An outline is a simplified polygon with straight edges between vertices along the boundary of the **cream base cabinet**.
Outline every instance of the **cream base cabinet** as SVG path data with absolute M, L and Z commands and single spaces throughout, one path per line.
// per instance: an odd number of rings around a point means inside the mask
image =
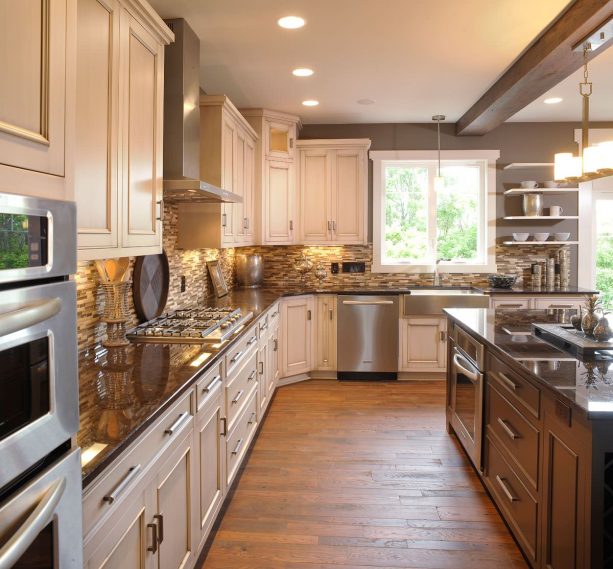
M 312 328 L 315 302 L 312 295 L 284 298 L 281 302 L 281 345 L 282 349 L 281 368 L 281 374 L 283 378 L 307 373 L 311 370 Z
M 76 0 L 30 1 L 1 0 L 0 5 L 0 35 L 2 42 L 0 53 L 0 99 L 1 103 L 0 124 L 0 191 L 4 191 L 57 199 L 72 199 L 71 187 L 66 165 L 72 160 L 74 90 L 75 86 L 75 58 Z
M 573 296 L 557 295 L 550 296 L 546 295 L 536 295 L 532 296 L 517 294 L 493 295 L 490 300 L 490 307 L 501 309 L 533 309 L 556 310 L 573 309 L 577 310 L 585 304 L 585 295 L 577 295 Z
M 447 318 L 434 315 L 431 316 L 410 316 L 401 318 L 399 335 L 400 341 L 400 355 L 399 370 L 407 372 L 446 372 L 447 338 Z
M 162 173 L 164 46 L 174 39 L 172 33 L 146 3 L 132 0 L 79 0 L 77 11 L 77 70 L 74 181 L 74 194 L 77 210 L 79 259 L 86 259 L 159 253 L 162 245 Z
M 258 414 L 260 421 L 268 405 L 270 396 L 269 389 L 269 354 L 268 333 L 266 336 L 260 338 L 257 360 L 258 370 Z
M 370 143 L 370 139 L 344 139 L 342 140 L 299 140 L 297 144 L 299 157 L 299 191 L 300 243 L 319 245 L 364 244 L 367 240 L 367 217 L 368 171 L 367 154 Z
M 318 295 L 316 298 L 316 317 L 315 336 L 314 340 L 315 346 L 315 354 L 314 369 L 320 371 L 336 371 L 337 367 L 336 357 L 337 337 L 337 299 L 336 295 Z
M 242 114 L 258 135 L 255 151 L 256 156 L 255 165 L 255 212 L 259 226 L 257 234 L 258 242 L 263 245 L 293 244 L 296 240 L 296 208 L 295 161 L 297 132 L 300 127 L 300 119 L 295 116 L 266 109 L 241 109 Z

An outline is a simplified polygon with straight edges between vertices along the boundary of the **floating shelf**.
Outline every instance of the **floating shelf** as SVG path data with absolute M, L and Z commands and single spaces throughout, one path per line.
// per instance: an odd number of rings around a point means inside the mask
M 577 241 L 504 241 L 503 244 L 506 245 L 577 245 L 580 243 Z
M 503 167 L 504 170 L 519 169 L 544 168 L 542 167 L 553 167 L 555 163 L 511 163 Z
M 520 221 L 535 220 L 549 220 L 553 221 L 560 220 L 577 220 L 580 218 L 577 216 L 506 216 L 502 219 L 507 220 L 516 220 Z
M 519 195 L 535 193 L 541 193 L 551 195 L 560 195 L 570 193 L 576 193 L 580 190 L 577 186 L 572 188 L 536 188 L 532 189 L 524 188 L 515 188 L 504 191 L 504 195 Z

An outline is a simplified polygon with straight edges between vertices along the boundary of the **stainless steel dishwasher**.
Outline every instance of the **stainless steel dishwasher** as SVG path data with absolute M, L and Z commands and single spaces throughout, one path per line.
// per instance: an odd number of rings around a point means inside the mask
M 398 364 L 399 295 L 338 295 L 337 300 L 338 327 L 337 332 L 337 347 L 338 379 L 375 379 L 384 380 L 397 378 Z

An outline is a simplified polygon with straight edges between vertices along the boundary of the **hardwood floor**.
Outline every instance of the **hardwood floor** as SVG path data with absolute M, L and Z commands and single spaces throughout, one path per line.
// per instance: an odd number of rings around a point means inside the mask
M 444 382 L 344 382 L 313 380 L 279 389 L 230 503 L 201 569 L 307 569 L 456 568 L 499 569 L 528 567 L 513 540 L 456 441 L 445 432 Z

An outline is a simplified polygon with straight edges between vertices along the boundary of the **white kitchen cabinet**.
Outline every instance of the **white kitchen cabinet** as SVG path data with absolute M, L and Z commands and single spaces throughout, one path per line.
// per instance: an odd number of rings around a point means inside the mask
M 336 371 L 337 323 L 337 299 L 336 295 L 318 295 L 316 298 L 316 332 L 314 341 L 315 343 L 315 356 L 314 369 L 321 371 Z
M 294 244 L 296 240 L 296 213 L 295 154 L 297 130 L 300 126 L 300 119 L 295 116 L 265 109 L 243 109 L 240 111 L 258 135 L 255 151 L 256 158 L 255 163 L 255 211 L 259 226 L 257 234 L 258 242 L 264 245 Z
M 269 402 L 269 392 L 268 394 L 269 382 L 268 376 L 269 372 L 269 354 L 268 333 L 265 337 L 261 337 L 259 343 L 257 360 L 258 360 L 258 412 L 260 421 Z
M 269 402 L 275 390 L 280 376 L 280 360 L 279 356 L 280 352 L 279 337 L 279 327 L 277 327 L 272 330 L 268 340 L 268 354 L 269 358 L 268 371 L 268 385 L 267 387 Z
M 299 157 L 299 197 L 300 243 L 316 245 L 363 244 L 367 239 L 367 212 L 368 177 L 367 154 L 370 143 L 369 139 L 341 140 L 301 140 L 297 142 Z
M 243 202 L 238 204 L 226 203 L 198 204 L 179 204 L 179 231 L 178 246 L 185 249 L 206 248 L 222 248 L 251 245 L 255 244 L 256 229 L 255 208 L 255 171 L 257 134 L 228 98 L 222 95 L 203 95 L 200 99 L 200 175 L 204 181 L 239 195 L 243 198 Z
M 88 259 L 156 253 L 161 251 L 163 107 L 164 46 L 174 39 L 172 33 L 146 3 L 129 0 L 83 0 L 78 2 L 77 19 L 77 45 L 76 136 L 74 173 L 74 194 L 77 210 L 79 258 Z
M 1 105 L 0 128 L 0 190 L 57 199 L 72 199 L 72 194 L 66 166 L 72 159 L 75 78 L 76 28 L 76 0 L 34 0 L 24 1 L 0 0 L 0 35 L 3 47 L 0 51 L 0 97 Z
M 409 316 L 400 319 L 400 355 L 399 370 L 407 372 L 446 372 L 447 338 L 447 318 L 443 316 L 426 316 Z
M 314 306 L 314 298 L 310 295 L 286 298 L 281 301 L 281 340 L 282 356 L 281 360 L 282 378 L 308 373 L 311 369 L 312 330 Z
M 551 310 L 560 309 L 578 309 L 585 304 L 585 295 L 548 295 L 524 295 L 512 294 L 510 295 L 495 295 L 490 298 L 490 308 L 507 309 L 547 309 Z

